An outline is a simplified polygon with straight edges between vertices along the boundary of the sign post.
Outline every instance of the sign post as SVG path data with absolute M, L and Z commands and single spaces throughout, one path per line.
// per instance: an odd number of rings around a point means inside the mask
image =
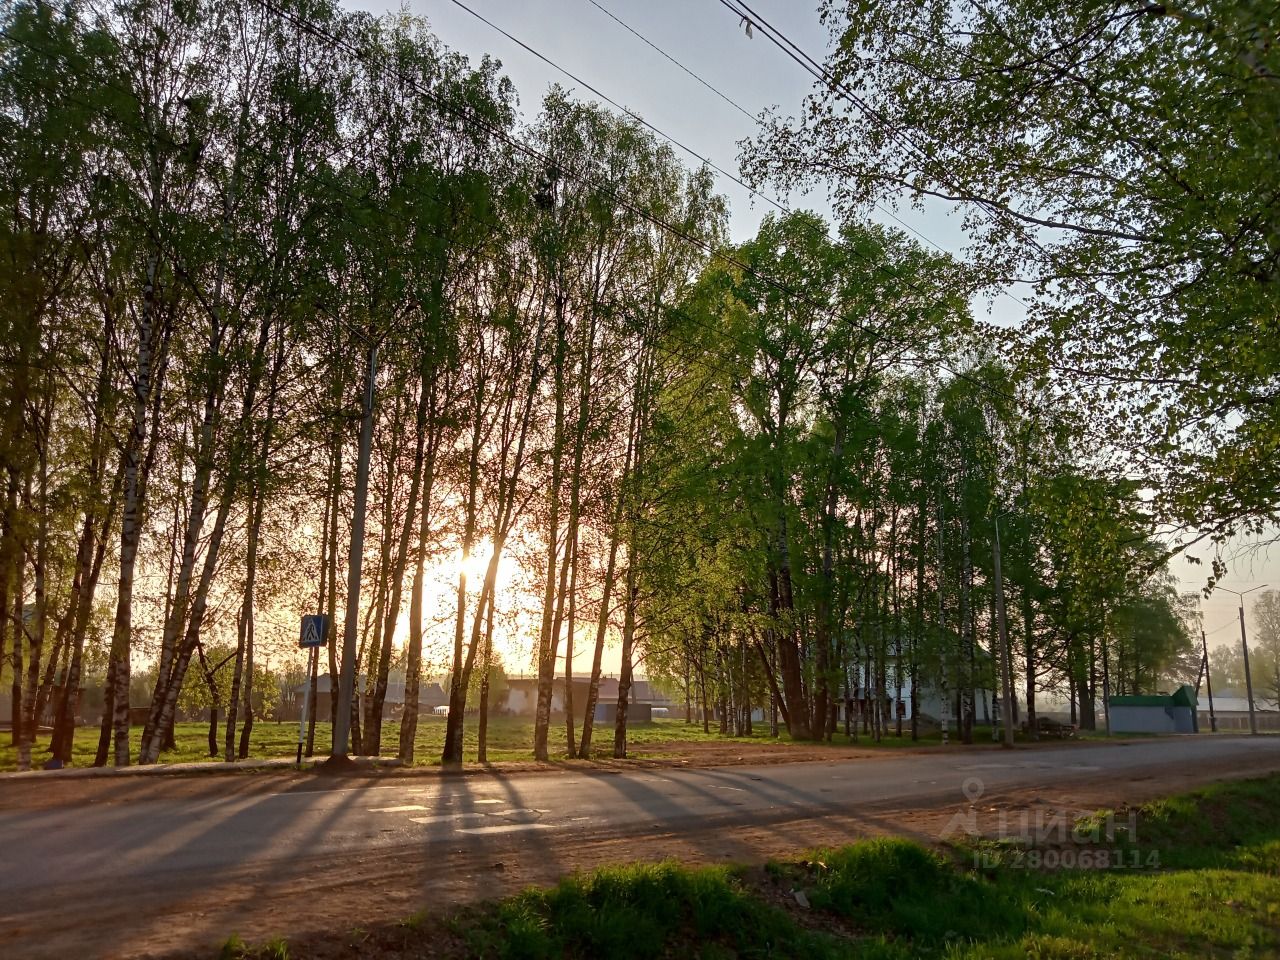
M 300 717 L 296 763 L 301 767 L 307 723 L 313 705 L 310 697 L 311 677 L 317 669 L 318 650 L 327 643 L 329 627 L 329 618 L 324 615 L 308 615 L 302 617 L 299 642 L 300 648 L 309 650 L 307 678 L 304 688 L 304 702 Z

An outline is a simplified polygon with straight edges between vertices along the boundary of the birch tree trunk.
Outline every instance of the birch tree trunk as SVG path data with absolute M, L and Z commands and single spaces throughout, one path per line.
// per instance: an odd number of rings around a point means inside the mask
M 462 765 L 464 717 L 468 686 L 480 643 L 482 615 L 494 589 L 498 567 L 514 523 L 520 497 L 520 482 L 526 460 L 532 408 L 540 386 L 541 349 L 545 327 L 545 309 L 539 315 L 531 345 L 508 341 L 510 352 L 503 365 L 508 377 L 496 393 L 497 449 L 491 460 L 495 517 L 492 527 L 492 550 L 472 623 L 470 641 L 463 656 L 466 584 L 465 573 L 460 570 L 454 649 L 454 668 L 450 685 L 450 699 L 442 764 L 454 767 Z M 482 441 L 490 436 L 482 428 L 485 379 L 475 389 L 473 432 L 468 462 L 468 491 L 464 529 L 464 550 L 473 547 L 476 530 L 476 490 L 479 480 L 479 452 Z
M 417 542 L 409 615 L 409 640 L 406 658 L 405 698 L 400 730 L 399 757 L 406 764 L 414 763 L 414 750 L 419 714 L 420 686 L 422 661 L 426 547 L 430 534 L 432 500 L 436 468 L 436 454 L 439 436 L 435 413 L 435 386 L 433 381 L 428 421 L 432 426 L 424 468 Z
M 192 656 L 199 640 L 228 520 L 244 474 L 247 449 L 249 445 L 250 426 L 259 388 L 263 377 L 264 359 L 272 328 L 272 319 L 268 316 L 262 320 L 249 364 L 249 372 L 212 529 L 204 546 L 204 561 L 186 620 L 186 628 L 168 672 L 159 672 L 138 761 L 144 764 L 157 762 L 163 741 L 161 735 L 174 722 L 177 700 Z
M 14 594 L 11 612 L 11 619 L 14 638 L 11 659 L 12 677 L 11 732 L 12 742 L 17 750 L 21 750 L 25 720 L 23 679 L 25 662 L 23 649 L 27 634 L 24 612 L 26 589 L 26 565 L 19 552 L 12 577 Z
M 487 748 L 488 723 L 490 704 L 490 678 L 492 663 L 492 645 L 494 629 L 495 601 L 495 591 L 490 591 L 488 600 L 481 666 L 482 674 L 479 695 L 479 712 L 477 730 L 477 763 L 484 764 L 488 762 Z
M 75 732 L 75 719 L 80 709 L 81 689 L 80 684 L 83 666 L 83 653 L 96 590 L 106 553 L 108 531 L 112 527 L 118 504 L 119 486 L 119 475 L 112 491 L 111 498 L 100 527 L 94 535 L 96 542 L 90 567 L 86 578 L 75 592 L 75 614 L 71 629 L 71 655 L 61 697 L 58 704 L 51 748 L 53 755 L 65 765 L 70 764 Z
M 227 712 L 224 759 L 229 763 L 236 759 L 236 728 L 242 692 L 240 687 L 244 681 L 243 696 L 246 728 L 251 726 L 251 691 L 253 664 L 254 622 L 258 548 L 265 496 L 259 484 L 255 484 L 256 489 L 251 493 L 249 527 L 246 546 L 245 577 L 240 615 L 238 619 L 238 640 Z M 248 682 L 242 680 L 247 672 Z M 247 749 L 247 738 L 244 743 Z
M 246 640 L 245 673 L 242 697 L 243 724 L 240 733 L 239 747 L 237 755 L 240 760 L 248 757 L 255 716 L 253 708 L 256 626 L 253 604 L 253 593 L 247 589 L 248 614 L 245 625 Z
M 626 587 L 619 687 L 615 722 L 613 755 L 615 759 L 625 759 L 627 754 L 627 728 L 631 689 L 633 681 L 632 672 L 632 660 L 636 622 L 636 610 L 638 598 L 637 573 L 636 563 L 633 559 L 628 565 Z
M 415 525 L 415 513 L 424 479 L 428 423 L 429 393 L 426 382 L 420 382 L 415 421 L 415 445 L 409 496 L 390 574 L 389 593 L 384 614 L 381 649 L 378 660 L 378 671 L 369 714 L 370 719 L 365 731 L 365 753 L 371 755 L 380 754 L 382 714 L 387 688 L 393 635 L 399 612 L 410 541 Z M 403 707 L 408 708 L 408 687 L 406 674 L 405 703 Z
M 566 726 L 566 737 L 568 757 L 577 757 L 576 740 L 576 719 L 574 705 L 573 680 L 574 632 L 576 628 L 576 597 L 579 562 L 579 553 L 575 521 L 571 540 L 572 554 L 572 564 L 568 589 L 568 609 L 565 654 L 565 685 L 564 702 Z
M 333 510 L 333 499 L 327 486 L 324 492 L 324 511 L 320 543 L 319 568 L 320 574 L 316 606 L 317 614 L 324 615 L 330 590 L 328 555 L 331 524 L 337 522 Z M 308 658 L 307 690 L 304 696 L 304 704 L 308 711 L 305 741 L 305 756 L 311 758 L 314 754 L 317 706 L 319 658 L 318 653 Z M 326 646 L 332 651 L 332 620 L 329 620 L 329 633 L 326 637 Z
M 442 757 L 442 764 L 460 767 L 463 759 L 463 713 L 465 709 L 466 687 L 463 677 L 465 624 L 467 605 L 467 579 L 465 566 L 460 566 L 456 591 L 456 611 L 450 680 L 449 703 Z M 468 462 L 467 485 L 464 503 L 465 515 L 462 540 L 462 558 L 468 557 L 475 541 L 480 449 L 482 434 L 482 426 L 479 419 L 481 401 L 477 397 Z
M 555 410 L 551 457 L 551 481 L 548 493 L 548 518 L 546 532 L 546 556 L 542 620 L 538 643 L 538 679 L 534 731 L 533 753 L 535 760 L 548 760 L 548 733 L 554 678 L 556 636 L 552 632 L 556 626 L 555 613 L 557 571 L 560 545 L 560 496 L 563 477 L 563 458 L 565 438 L 565 387 L 564 366 L 566 347 L 564 294 L 556 293 L 556 343 L 553 365 L 553 389 Z
M 638 404 L 633 400 L 627 443 L 611 517 L 609 550 L 603 582 L 590 677 L 584 713 L 582 733 L 578 748 L 578 756 L 585 760 L 590 760 L 595 710 L 597 705 L 603 652 L 607 635 L 611 602 L 616 576 L 617 557 L 622 533 L 622 522 L 625 503 L 624 491 L 630 475 L 635 446 L 639 413 Z
M 33 628 L 28 635 L 27 695 L 24 699 L 24 712 L 18 747 L 18 770 L 30 770 L 31 751 L 35 741 L 40 714 L 39 707 L 40 663 L 47 630 L 50 520 L 49 483 L 49 438 L 54 412 L 54 393 L 51 372 L 46 378 L 36 434 L 38 500 L 36 506 L 36 539 L 33 568 Z
M 218 734 L 219 714 L 221 707 L 221 696 L 216 683 L 215 670 L 210 668 L 206 655 L 203 644 L 196 646 L 202 675 L 205 680 L 210 699 L 209 718 L 209 724 L 207 733 L 208 753 L 209 757 L 216 757 L 219 751 L 218 742 Z
M 133 593 L 136 563 L 145 506 L 145 478 L 140 470 L 140 460 L 148 435 L 148 403 L 155 387 L 152 383 L 153 338 L 155 331 L 155 286 L 159 262 L 158 254 L 153 253 L 148 264 L 138 331 L 138 354 L 134 380 L 132 424 L 122 455 L 124 466 L 124 493 L 120 539 L 116 611 L 110 650 L 112 732 L 115 766 L 128 766 L 130 761 L 129 726 L 129 699 Z
M 353 751 L 359 754 L 375 756 L 380 752 L 381 724 L 381 709 L 385 700 L 387 677 L 391 647 L 391 638 L 384 629 L 384 621 L 395 582 L 393 547 L 396 537 L 396 491 L 400 477 L 399 463 L 403 429 L 401 418 L 401 397 L 394 398 L 390 429 L 391 439 L 385 457 L 385 483 L 383 488 L 381 529 L 374 602 L 367 610 L 361 644 L 361 654 L 357 662 L 357 677 L 363 665 L 365 677 L 362 701 L 363 727 L 352 739 Z M 407 508 L 408 522 L 412 524 L 412 510 Z M 382 697 L 378 697 L 379 680 L 382 687 Z

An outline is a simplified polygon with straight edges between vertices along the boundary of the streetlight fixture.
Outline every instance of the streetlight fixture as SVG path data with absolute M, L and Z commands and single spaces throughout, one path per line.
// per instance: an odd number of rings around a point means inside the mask
M 1265 588 L 1267 584 L 1261 584 L 1242 592 L 1215 585 L 1214 589 L 1221 589 L 1225 592 L 1236 595 L 1239 601 L 1238 612 L 1241 636 L 1243 660 L 1249 715 L 1250 731 L 1251 735 L 1258 735 L 1247 641 L 1243 600 L 1243 596 L 1256 591 Z

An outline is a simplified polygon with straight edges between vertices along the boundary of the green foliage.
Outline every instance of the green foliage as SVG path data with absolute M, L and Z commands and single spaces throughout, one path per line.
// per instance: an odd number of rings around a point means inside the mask
M 526 960 L 565 957 L 643 958 L 661 955 L 679 943 L 687 956 L 714 957 L 804 956 L 818 958 L 844 956 L 835 939 L 800 929 L 782 911 L 758 903 L 741 886 L 727 868 L 690 870 L 671 863 L 613 868 L 570 878 L 548 891 L 532 890 L 500 905 L 495 915 L 468 932 L 468 950 L 477 955 Z
M 1091 427 L 1100 440 L 1131 454 L 1130 469 L 1158 493 L 1161 516 L 1219 533 L 1276 516 L 1278 424 L 1272 399 L 1279 363 L 1276 213 L 1280 186 L 1275 130 L 1280 114 L 1280 59 L 1274 5 L 1260 0 L 1157 4 L 1089 1 L 1060 6 L 1017 0 L 970 6 L 945 0 L 826 0 L 821 12 L 834 40 L 826 65 L 835 79 L 816 88 L 793 120 L 776 114 L 742 158 L 749 177 L 792 189 L 822 181 L 848 216 L 903 196 L 939 207 L 963 205 L 971 235 L 969 262 L 994 284 L 1013 276 L 1031 277 L 1031 320 L 1047 384 L 1071 396 L 1087 390 Z
M 1250 665 L 1255 684 L 1256 694 L 1275 704 L 1280 704 L 1280 591 L 1268 590 L 1262 592 L 1254 602 L 1252 610 L 1255 635 L 1250 638 Z
M 488 666 L 489 694 L 489 702 L 491 706 L 500 702 L 503 694 L 508 688 L 507 675 L 504 666 L 498 658 Z M 469 703 L 478 704 L 480 692 L 485 672 L 478 667 L 471 673 L 467 696 Z M 451 678 L 447 673 L 441 682 L 443 689 L 450 690 Z
M 689 170 L 641 124 L 552 87 L 527 128 L 496 60 L 468 61 L 405 12 L 376 18 L 321 0 L 266 18 L 250 4 L 126 1 L 107 7 L 11 3 L 0 16 L 0 354 L 0 470 L 6 481 L 0 529 L 0 599 L 27 603 L 40 572 L 39 662 L 87 646 L 86 673 L 101 677 L 107 633 L 117 664 L 134 664 L 130 701 L 201 711 L 230 697 L 230 666 L 205 679 L 253 623 L 258 666 L 280 653 L 298 611 L 346 605 L 340 567 L 354 526 L 356 426 L 367 347 L 378 343 L 362 592 L 351 630 L 370 684 L 395 661 L 396 623 L 430 624 L 450 670 L 466 670 L 466 646 L 485 613 L 474 588 L 463 599 L 455 664 L 446 610 L 410 612 L 413 571 L 483 539 L 537 572 L 520 584 L 603 632 L 624 623 L 638 662 L 737 736 L 752 735 L 751 710 L 774 700 L 797 738 L 829 738 L 834 708 L 861 702 L 878 741 L 891 737 L 892 705 L 910 686 L 936 710 L 958 705 L 966 738 L 981 719 L 977 690 L 995 687 L 996 598 L 1017 604 L 1011 631 L 1034 691 L 1092 687 L 1102 672 L 1137 690 L 1157 683 L 1188 656 L 1150 540 L 1155 515 L 1096 453 L 1097 432 L 1061 401 L 1059 381 L 970 316 L 972 296 L 1005 262 L 994 254 L 969 266 L 853 216 L 833 226 L 810 212 L 767 217 L 754 237 L 726 246 L 726 206 L 708 170 Z M 894 16 L 916 24 L 921 10 L 851 4 L 836 59 L 847 66 Z M 828 136 L 857 119 L 824 117 L 825 92 L 810 118 L 831 120 L 811 146 L 884 154 L 884 140 Z M 994 9 L 1022 25 L 1083 20 L 1010 2 Z M 568 551 L 572 526 L 576 595 L 565 605 L 552 572 Z M 259 713 L 270 713 L 279 684 L 255 671 Z M 1006 524 L 1005 575 L 995 581 L 995 523 Z M 880 183 L 911 157 L 896 153 L 884 169 L 849 168 Z M 922 102 L 922 126 L 967 103 Z M 493 614 L 505 628 L 520 618 L 515 598 L 502 597 Z M 986 239 L 1017 266 L 1016 234 Z M 1137 354 L 1143 375 L 1178 351 Z M 474 705 L 484 668 L 469 671 L 467 700 Z M 1002 38 L 984 24 L 982 41 L 998 54 Z M 609 589 L 600 589 L 607 556 L 617 560 Z M 876 75 L 909 77 L 910 59 Z M 1059 93 L 1032 88 L 1046 112 Z M 995 161 L 1017 150 L 993 137 Z M 1258 347 L 1255 386 L 1271 361 Z M 925 4 L 945 24 L 952 8 Z

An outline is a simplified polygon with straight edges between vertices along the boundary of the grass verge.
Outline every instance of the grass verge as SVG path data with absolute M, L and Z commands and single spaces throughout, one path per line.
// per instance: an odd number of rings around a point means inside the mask
M 640 759 L 670 756 L 681 744 L 704 743 L 759 745 L 789 741 L 785 734 L 777 740 L 769 736 L 767 725 L 758 723 L 752 737 L 723 737 L 714 725 L 706 732 L 700 724 L 688 724 L 679 719 L 661 718 L 646 724 L 633 724 L 628 731 L 629 754 Z M 529 717 L 495 716 L 489 722 L 488 758 L 492 762 L 523 761 L 532 757 L 533 721 Z M 250 758 L 292 758 L 296 754 L 298 727 L 296 722 L 257 721 L 252 728 L 249 752 Z M 200 722 L 183 722 L 175 725 L 175 749 L 161 753 L 159 763 L 208 761 L 208 724 Z M 439 765 L 444 740 L 445 718 L 433 715 L 420 716 L 415 741 L 416 763 L 423 765 Z M 853 739 L 837 733 L 831 744 L 804 744 L 808 747 L 902 748 L 940 744 L 940 734 L 933 730 L 914 742 L 908 737 L 887 736 L 878 742 L 866 735 Z M 79 727 L 73 743 L 72 766 L 92 766 L 98 742 L 98 728 Z M 594 752 L 597 757 L 613 757 L 613 724 L 603 722 L 595 726 Z M 400 721 L 388 720 L 382 725 L 381 754 L 395 756 L 399 751 Z M 7 730 L 0 733 L 0 772 L 16 770 L 18 755 Z M 563 719 L 556 720 L 551 727 L 549 747 L 553 758 L 567 757 L 567 741 Z M 475 763 L 477 752 L 476 717 L 468 716 L 464 729 L 464 760 Z M 330 750 L 330 727 L 326 721 L 316 724 L 315 755 L 324 757 Z M 42 734 L 33 751 L 33 765 L 39 767 L 48 758 L 48 734 Z M 131 755 L 136 756 L 140 746 L 142 727 L 131 730 Z M 975 735 L 975 743 L 990 744 L 989 728 L 980 728 Z M 219 757 L 225 746 L 225 726 L 219 725 Z
M 655 958 L 845 958 L 970 960 L 1228 957 L 1242 959 L 1280 956 L 1280 808 L 1274 802 L 1280 776 L 1217 786 L 1145 805 L 1135 811 L 1101 811 L 1068 836 L 1018 843 L 975 841 L 933 850 L 903 839 L 883 838 L 811 853 L 802 860 L 769 863 L 763 870 L 738 867 L 687 868 L 671 863 L 630 865 L 569 877 L 550 889 L 532 889 L 500 902 L 461 909 L 450 916 L 421 915 L 401 924 L 248 947 L 233 936 L 222 950 L 224 960 L 330 957 Z M 1057 862 L 1085 863 L 1079 854 L 1090 851 L 1089 869 L 1045 869 L 1051 850 Z M 1107 839 L 1106 822 L 1126 825 Z

